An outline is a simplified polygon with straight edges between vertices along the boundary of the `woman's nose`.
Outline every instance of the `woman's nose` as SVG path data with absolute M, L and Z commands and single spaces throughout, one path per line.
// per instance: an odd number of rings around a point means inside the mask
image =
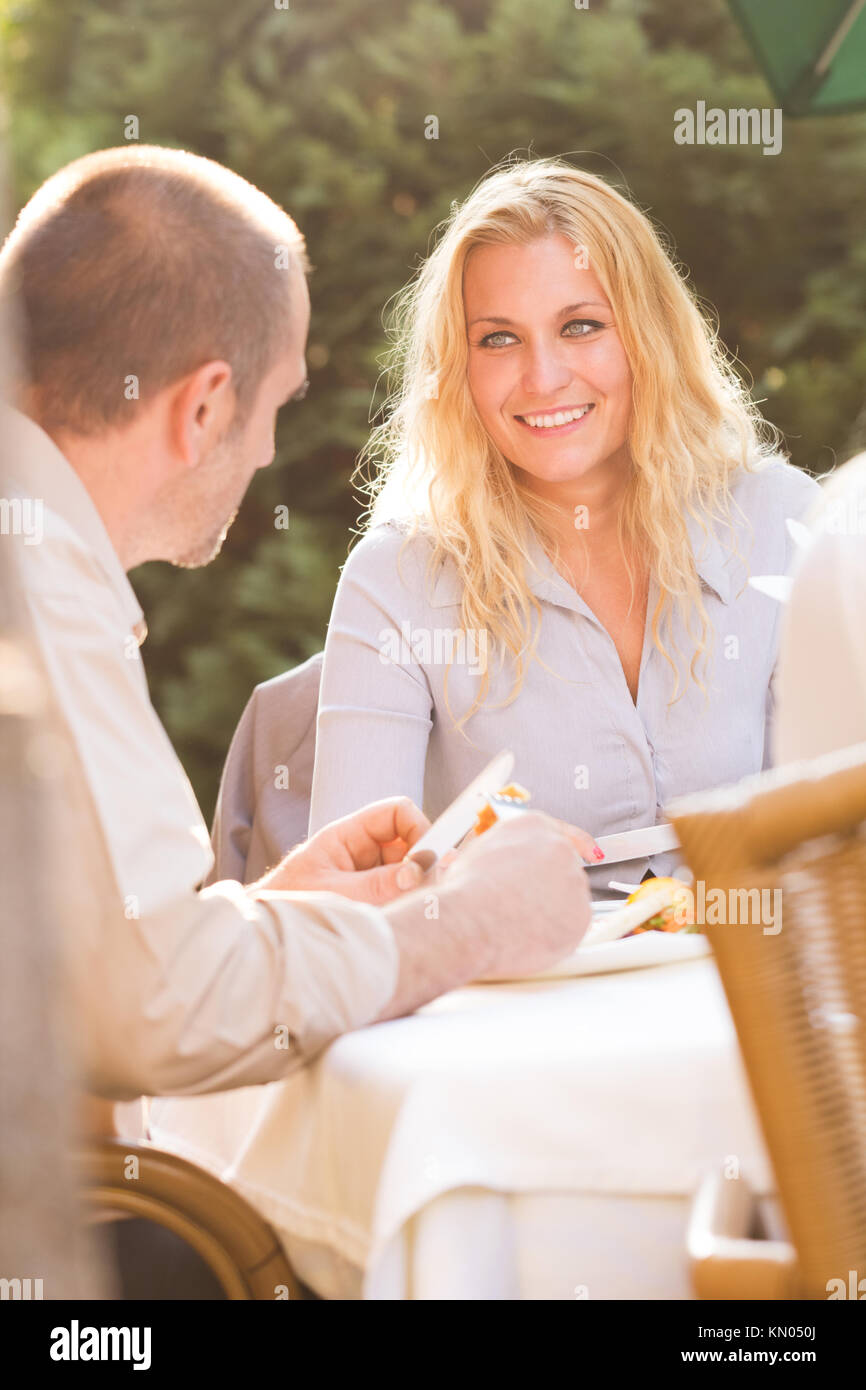
M 522 383 L 523 390 L 529 395 L 549 397 L 566 386 L 572 380 L 572 372 L 568 362 L 558 348 L 544 345 L 529 349 L 525 362 Z

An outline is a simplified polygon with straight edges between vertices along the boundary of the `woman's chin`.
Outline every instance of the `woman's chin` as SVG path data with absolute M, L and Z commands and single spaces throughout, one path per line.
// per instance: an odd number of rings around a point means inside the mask
M 536 458 L 522 458 L 514 460 L 515 464 L 526 477 L 531 486 L 532 481 L 549 484 L 567 484 L 577 482 L 584 477 L 595 467 L 597 460 L 593 457 L 584 457 L 576 460 L 573 455 L 569 457 L 544 459 L 543 463 Z

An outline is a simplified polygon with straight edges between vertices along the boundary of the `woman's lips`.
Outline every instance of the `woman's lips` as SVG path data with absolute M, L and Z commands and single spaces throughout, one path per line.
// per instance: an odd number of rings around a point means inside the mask
M 595 404 L 591 403 L 581 417 L 558 426 L 531 426 L 524 417 L 518 416 L 514 417 L 518 424 L 537 437 L 560 437 L 581 428 L 589 419 Z M 554 415 L 560 412 L 538 412 L 538 414 L 549 414 Z

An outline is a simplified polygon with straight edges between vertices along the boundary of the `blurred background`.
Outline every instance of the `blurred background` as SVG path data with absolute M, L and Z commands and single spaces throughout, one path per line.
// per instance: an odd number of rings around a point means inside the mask
M 373 412 L 382 405 L 383 309 L 428 249 L 433 228 L 491 166 L 511 151 L 563 155 L 625 188 L 665 231 L 766 414 L 783 432 L 794 464 L 822 474 L 866 442 L 866 115 L 784 120 L 782 153 L 767 157 L 759 146 L 694 147 L 674 144 L 674 111 L 680 107 L 775 107 L 776 102 L 724 0 L 685 8 L 680 0 L 593 0 L 581 11 L 565 0 L 295 0 L 285 10 L 263 0 L 156 0 L 0 0 L 0 28 L 13 198 L 18 206 L 57 167 L 90 150 L 123 143 L 134 115 L 140 141 L 184 147 L 227 164 L 288 208 L 306 235 L 313 264 L 309 397 L 282 413 L 276 464 L 258 475 L 220 557 L 205 570 L 182 572 L 152 563 L 132 574 L 151 632 L 143 653 L 153 697 L 209 819 L 232 730 L 254 685 L 320 649 L 339 571 L 364 505 L 349 482 Z M 289 530 L 274 529 L 275 507 L 290 508 Z M 438 139 L 424 138 L 430 115 L 438 118 Z

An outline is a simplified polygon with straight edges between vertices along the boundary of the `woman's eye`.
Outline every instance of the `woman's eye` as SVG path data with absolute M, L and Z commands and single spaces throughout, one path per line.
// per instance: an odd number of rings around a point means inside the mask
M 575 338 L 582 338 L 605 327 L 602 322 L 588 319 L 571 320 L 562 329 L 563 335 Z M 500 348 L 508 346 L 517 341 L 514 334 L 507 330 L 499 330 L 486 335 L 479 342 L 479 347 Z
M 586 336 L 590 333 L 603 327 L 604 325 L 598 321 L 581 319 L 571 321 L 564 326 L 563 331 L 567 336 L 580 337 Z M 569 332 L 573 329 L 580 330 L 575 332 Z
M 487 335 L 480 341 L 480 346 L 485 347 L 501 347 L 507 345 L 502 341 L 496 341 L 506 339 L 514 340 L 514 335 L 504 330 L 501 330 Z

